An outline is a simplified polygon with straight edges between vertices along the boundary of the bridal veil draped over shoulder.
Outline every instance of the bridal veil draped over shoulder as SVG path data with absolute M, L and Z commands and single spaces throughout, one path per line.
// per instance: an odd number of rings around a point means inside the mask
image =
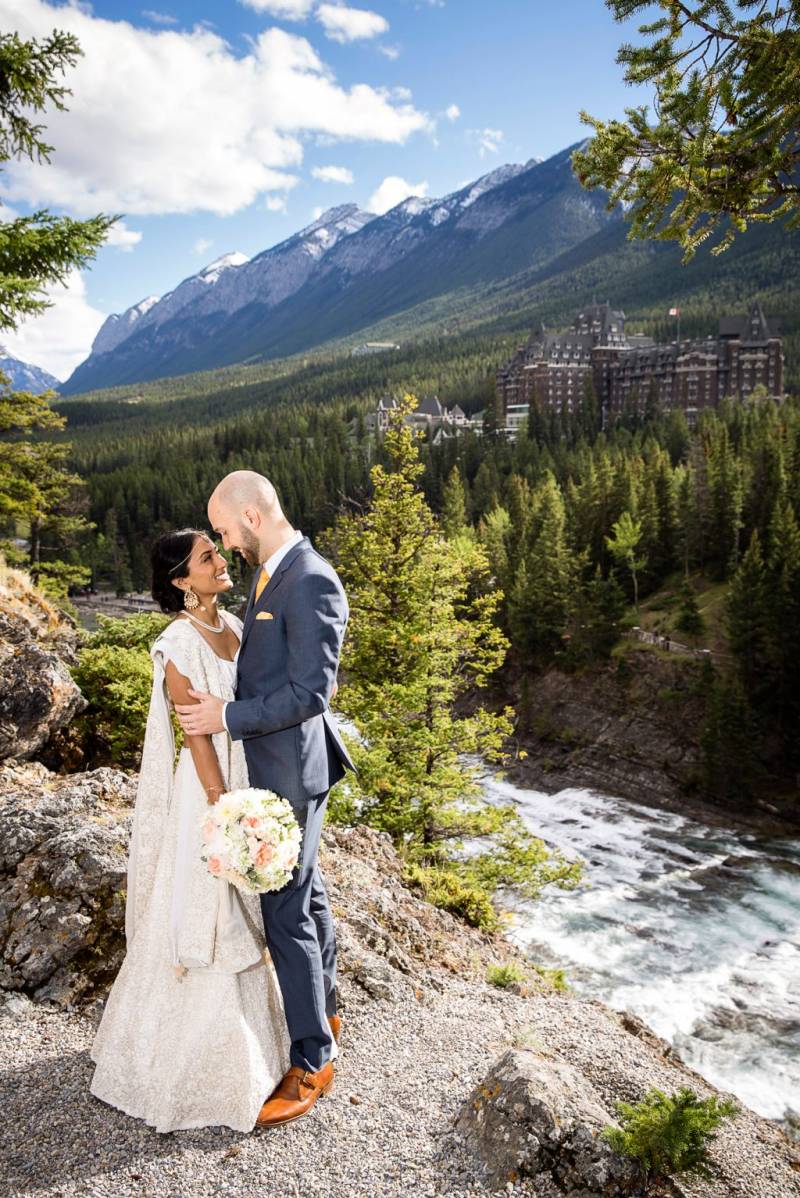
M 126 955 L 110 993 L 90 1054 L 96 1065 L 90 1091 L 97 1097 L 163 1132 L 214 1124 L 250 1132 L 264 1100 L 289 1067 L 289 1043 L 279 987 L 265 947 L 259 896 L 243 895 L 223 879 L 211 877 L 201 859 L 201 827 L 208 803 L 188 748 L 183 747 L 174 768 L 175 748 L 164 669 L 170 659 L 195 689 L 234 699 L 237 663 L 222 660 L 188 621 L 175 619 L 152 644 L 153 682 L 132 829 L 126 896 Z M 211 738 L 229 790 L 249 785 L 243 747 L 224 732 Z M 241 637 L 241 622 L 227 612 L 224 617 Z

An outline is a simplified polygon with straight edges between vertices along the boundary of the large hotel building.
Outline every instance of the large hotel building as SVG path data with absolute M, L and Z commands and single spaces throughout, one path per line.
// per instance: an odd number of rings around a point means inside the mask
M 646 336 L 625 334 L 625 313 L 611 309 L 609 304 L 594 304 L 580 312 L 566 332 L 553 332 L 540 325 L 534 329 L 528 341 L 497 371 L 497 389 L 504 408 L 506 428 L 512 434 L 525 422 L 532 403 L 543 409 L 574 410 L 580 406 L 587 378 L 593 381 L 605 424 L 630 406 L 641 410 L 649 398 L 667 409 L 681 408 L 692 424 L 701 408 L 715 407 L 724 396 L 746 396 L 760 383 L 771 397 L 783 396 L 784 360 L 778 319 L 766 316 L 759 302 L 755 302 L 746 316 L 721 318 L 716 337 L 660 343 Z

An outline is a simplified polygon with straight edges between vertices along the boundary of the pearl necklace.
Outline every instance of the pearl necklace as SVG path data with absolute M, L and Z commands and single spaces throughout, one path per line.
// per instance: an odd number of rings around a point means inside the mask
M 216 634 L 220 634 L 225 630 L 226 626 L 225 621 L 221 619 L 221 623 L 219 627 L 215 627 L 206 623 L 195 616 L 186 609 L 183 614 L 187 616 L 197 624 L 211 632 Z

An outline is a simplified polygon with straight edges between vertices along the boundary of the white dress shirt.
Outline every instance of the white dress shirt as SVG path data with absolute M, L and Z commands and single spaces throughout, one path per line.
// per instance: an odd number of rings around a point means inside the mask
M 283 559 L 290 550 L 303 539 L 302 531 L 296 530 L 291 538 L 283 544 L 269 557 L 262 564 L 261 569 L 271 578 L 275 573 Z M 225 717 L 226 713 L 227 703 L 223 705 L 221 717 L 226 731 L 229 731 Z

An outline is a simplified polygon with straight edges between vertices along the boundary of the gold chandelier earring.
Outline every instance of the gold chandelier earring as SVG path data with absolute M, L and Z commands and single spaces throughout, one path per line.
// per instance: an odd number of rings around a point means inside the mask
M 194 611 L 201 605 L 198 597 L 191 587 L 188 587 L 184 592 L 184 606 L 186 610 Z

